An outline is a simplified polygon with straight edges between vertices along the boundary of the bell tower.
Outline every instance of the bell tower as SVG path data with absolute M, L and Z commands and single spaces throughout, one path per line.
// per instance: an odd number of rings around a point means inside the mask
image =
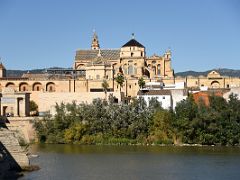
M 92 39 L 91 49 L 94 50 L 99 50 L 100 49 L 99 40 L 98 42 L 98 37 L 95 31 L 94 32 Z
M 0 62 L 0 78 L 6 77 L 6 69 L 2 63 L 3 62 Z M 1 60 L 1 57 L 0 59 Z

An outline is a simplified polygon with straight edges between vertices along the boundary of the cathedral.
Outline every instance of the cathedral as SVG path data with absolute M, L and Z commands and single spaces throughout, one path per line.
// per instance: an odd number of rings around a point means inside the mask
M 175 77 L 173 69 L 171 65 L 172 58 L 172 54 L 170 50 L 168 50 L 162 55 L 153 54 L 152 56 L 147 56 L 145 46 L 135 39 L 134 34 L 130 40 L 117 49 L 102 49 L 96 32 L 94 32 L 91 42 L 90 48 L 86 50 L 81 49 L 76 51 L 76 53 L 72 68 L 68 69 L 48 69 L 44 72 L 39 74 L 28 73 L 24 74 L 20 77 L 6 77 L 6 69 L 2 63 L 0 65 L 0 91 L 4 91 L 4 89 L 9 88 L 16 92 L 22 93 L 24 92 L 30 94 L 30 99 L 37 103 L 41 111 L 46 111 L 57 103 L 64 102 L 70 102 L 74 101 L 83 102 L 90 102 L 95 98 L 103 98 L 104 96 L 102 84 L 105 80 L 108 85 L 107 93 L 112 93 L 120 101 L 124 99 L 130 99 L 137 96 L 139 90 L 138 79 L 143 78 L 146 83 L 151 82 L 159 82 L 166 85 L 178 83 L 184 83 L 185 88 L 193 90 L 205 87 L 215 89 L 227 89 L 240 86 L 240 81 L 239 77 L 227 77 L 221 76 L 218 72 L 214 71 L 210 72 L 207 76 L 191 77 L 193 76 L 183 77 Z M 124 82 L 121 87 L 114 79 L 120 74 L 124 77 Z M 2 110 L 1 114 L 11 111 L 6 105 L 4 112 Z
M 159 56 L 155 54 L 153 56 L 147 57 L 146 54 L 145 47 L 135 39 L 133 34 L 132 40 L 131 39 L 119 49 L 101 49 L 100 46 L 97 34 L 96 35 L 95 31 L 92 40 L 91 49 L 87 50 L 78 50 L 76 53 L 73 69 L 81 70 L 86 72 L 86 79 L 103 79 L 114 78 L 118 73 L 122 73 L 126 79 L 131 79 L 143 77 L 148 78 L 154 79 L 167 78 L 174 78 L 172 67 L 171 69 L 171 53 L 169 49 L 163 56 Z M 104 73 L 96 74 L 93 70 L 100 66 L 102 66 Z

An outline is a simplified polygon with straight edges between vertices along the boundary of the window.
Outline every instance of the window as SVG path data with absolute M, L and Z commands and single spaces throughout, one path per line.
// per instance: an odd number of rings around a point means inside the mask
M 157 74 L 160 75 L 161 73 L 160 64 L 158 64 L 157 69 Z
M 156 68 L 157 67 L 153 66 L 153 72 L 155 76 L 156 74 Z
M 134 74 L 137 74 L 137 64 L 135 62 L 134 67 Z
M 143 52 L 141 52 L 141 56 L 143 56 Z
M 125 74 L 127 74 L 127 65 L 125 64 L 123 68 L 124 75 Z
M 165 99 L 165 97 L 164 95 L 162 99 Z
M 129 85 L 130 90 L 131 89 L 131 85 Z
M 131 53 L 131 57 L 133 57 L 134 53 Z
M 133 74 L 133 66 L 131 64 L 128 68 L 128 74 L 131 74 L 129 75 Z
M 228 89 L 230 87 L 228 83 L 227 86 Z
M 38 92 L 40 90 L 39 86 L 37 86 L 36 89 Z

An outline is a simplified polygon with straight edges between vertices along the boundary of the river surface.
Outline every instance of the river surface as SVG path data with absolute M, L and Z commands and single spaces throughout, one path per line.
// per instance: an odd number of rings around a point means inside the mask
M 32 145 L 29 151 L 40 156 L 36 158 L 31 158 L 31 163 L 40 166 L 41 170 L 24 174 L 26 175 L 20 180 L 70 180 L 74 179 L 85 180 L 159 180 L 231 180 L 240 180 L 240 147 L 185 147 L 163 146 L 92 146 L 70 145 Z

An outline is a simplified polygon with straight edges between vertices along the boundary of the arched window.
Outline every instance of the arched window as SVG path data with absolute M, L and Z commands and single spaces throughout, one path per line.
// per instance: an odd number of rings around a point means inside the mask
M 151 67 L 153 68 L 153 74 L 156 75 L 156 67 L 155 66 Z
M 128 74 L 132 75 L 133 73 L 133 65 L 130 65 L 128 68 Z
M 134 74 L 137 74 L 137 64 L 135 62 L 134 67 Z
M 15 84 L 11 82 L 10 82 L 6 84 L 6 87 L 11 88 L 15 89 L 13 88 L 15 88 Z
M 220 83 L 218 81 L 214 81 L 211 83 L 211 87 L 214 88 L 220 88 Z
M 28 84 L 24 82 L 22 83 L 20 83 L 19 87 L 19 91 L 28 91 Z
M 127 65 L 125 64 L 123 68 L 123 72 L 124 74 L 128 74 L 127 71 Z
M 55 84 L 52 82 L 48 82 L 50 83 L 47 83 L 46 87 L 46 91 L 51 92 L 55 92 L 56 88 L 55 90 Z
M 37 82 L 33 84 L 33 86 L 32 90 L 35 91 L 40 91 L 42 88 L 42 84 L 38 82 Z
M 77 69 L 85 69 L 85 68 L 84 64 L 78 64 L 76 68 Z
M 160 75 L 161 73 L 160 64 L 158 64 L 157 69 L 157 74 Z

